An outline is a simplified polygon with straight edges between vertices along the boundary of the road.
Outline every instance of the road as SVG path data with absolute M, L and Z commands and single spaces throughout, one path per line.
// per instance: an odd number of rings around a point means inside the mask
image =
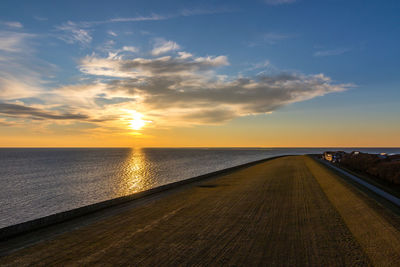
M 346 183 L 329 169 L 307 156 L 291 156 L 272 160 L 188 186 L 184 189 L 161 194 L 157 197 L 129 209 L 14 252 L 0 259 L 0 266 L 55 265 L 89 265 L 174 266 L 180 265 L 213 266 L 227 265 L 244 266 L 262 265 L 275 266 L 400 266 L 400 218 L 361 192 Z

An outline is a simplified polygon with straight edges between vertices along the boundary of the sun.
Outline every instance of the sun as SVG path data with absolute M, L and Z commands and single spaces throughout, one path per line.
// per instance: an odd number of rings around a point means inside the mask
M 147 123 L 141 119 L 135 119 L 131 120 L 129 125 L 131 129 L 135 130 L 139 130 Z
M 134 130 L 141 130 L 146 124 L 147 123 L 151 121 L 142 120 L 143 116 L 141 113 L 134 111 L 133 111 L 128 112 L 131 114 L 131 118 L 129 121 L 129 127 Z

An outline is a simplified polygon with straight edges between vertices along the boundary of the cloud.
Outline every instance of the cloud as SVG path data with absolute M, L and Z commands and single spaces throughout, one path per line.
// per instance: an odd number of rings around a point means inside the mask
M 58 38 L 70 44 L 77 43 L 83 46 L 88 46 L 92 41 L 92 37 L 90 33 L 90 29 L 95 26 L 104 24 L 117 23 L 142 22 L 147 21 L 161 21 L 181 17 L 185 17 L 203 15 L 225 13 L 234 11 L 232 9 L 224 8 L 210 8 L 208 9 L 192 8 L 184 9 L 172 14 L 159 14 L 155 13 L 145 16 L 141 15 L 130 17 L 115 17 L 110 19 L 94 21 L 84 21 L 78 22 L 68 21 L 55 27 L 59 31 L 64 32 Z M 162 47 L 154 48 L 154 55 L 157 55 L 179 49 L 179 45 L 175 43 L 167 43 Z M 119 35 L 110 29 L 107 34 L 115 37 Z M 35 16 L 35 20 L 46 20 L 48 19 Z
M 123 17 L 113 18 L 109 20 L 103 22 L 103 23 L 112 22 L 130 22 L 147 21 L 151 21 L 164 20 L 172 17 L 170 16 L 161 15 L 155 14 L 148 16 L 126 17 Z
M 123 71 L 120 70 L 121 66 L 119 64 L 119 58 L 110 57 L 106 58 L 101 58 L 93 56 L 87 56 L 81 60 L 79 68 L 82 73 L 100 76 L 116 77 L 123 78 L 127 78 L 135 76 L 135 72 Z
M 140 15 L 132 17 L 119 17 L 113 18 L 108 20 L 100 21 L 85 22 L 86 25 L 100 24 L 109 23 L 134 22 L 151 21 L 158 21 L 171 19 L 181 17 L 195 16 L 202 15 L 218 14 L 223 13 L 228 13 L 233 11 L 232 9 L 224 8 L 219 8 L 215 7 L 207 9 L 201 8 L 186 8 L 172 14 L 161 14 L 153 13 L 149 15 L 145 16 Z
M 25 33 L 6 31 L 0 31 L 0 51 L 7 52 L 15 53 L 18 52 L 23 52 L 29 49 L 27 45 L 27 40 L 36 36 L 32 34 Z
M 191 112 L 184 112 L 182 116 L 178 117 L 179 120 L 187 122 L 191 122 L 195 124 L 219 124 L 231 120 L 235 115 L 234 111 L 228 108 L 212 108 L 208 109 L 207 108 L 203 109 L 195 110 Z
M 116 33 L 110 30 L 106 32 L 108 33 L 106 34 L 108 34 L 115 37 L 118 36 Z
M 36 96 L 41 90 L 43 82 L 41 78 L 41 71 L 46 71 L 47 75 L 52 72 L 48 70 L 49 65 L 42 61 L 37 59 L 33 56 L 34 52 L 32 41 L 36 36 L 32 34 L 18 32 L 4 31 L 0 31 L 0 100 L 6 100 L 30 97 Z
M 118 57 L 116 58 L 101 58 L 94 56 L 87 56 L 80 61 L 80 69 L 83 73 L 100 76 L 104 76 L 126 78 L 151 77 L 155 75 L 162 76 L 175 76 L 173 75 L 186 76 L 191 75 L 196 72 L 202 72 L 212 70 L 218 67 L 228 65 L 229 63 L 226 56 L 187 58 L 166 56 L 150 59 L 142 58 L 138 58 L 126 60 Z
M 115 59 L 92 57 L 87 57 L 81 61 L 81 71 L 87 74 L 117 78 L 105 84 L 105 90 L 111 95 L 115 93 L 122 93 L 135 98 L 135 109 L 147 115 L 149 119 L 159 124 L 180 125 L 220 123 L 239 117 L 254 114 L 264 114 L 269 113 L 289 104 L 303 101 L 330 93 L 341 92 L 352 86 L 351 84 L 334 84 L 330 78 L 322 74 L 308 75 L 293 73 L 280 73 L 272 75 L 232 76 L 221 79 L 216 72 L 218 68 L 229 64 L 226 56 L 205 57 L 185 56 L 179 55 L 155 58 Z M 265 66 L 270 63 L 266 61 L 261 65 Z M 95 61 L 97 66 L 92 66 Z
M 339 49 L 326 50 L 318 51 L 313 54 L 316 57 L 320 57 L 331 56 L 340 55 L 345 53 L 351 50 L 348 48 L 337 48 Z
M 37 119 L 41 120 L 41 119 L 64 120 L 85 120 L 89 118 L 86 115 L 66 113 L 60 114 L 39 109 L 22 105 L 14 104 L 0 103 L 0 114 L 13 117 L 28 117 L 33 119 Z
M 181 51 L 182 52 L 178 52 L 179 58 L 184 59 L 185 59 L 189 58 L 193 56 L 192 54 L 187 52 Z
M 271 112 L 283 106 L 293 103 L 303 101 L 334 92 L 339 92 L 346 89 L 346 85 L 335 85 L 331 84 L 330 79 L 322 75 L 308 75 L 282 74 L 274 76 L 261 76 L 241 78 L 236 78 L 227 82 L 197 79 L 193 79 L 191 83 L 187 83 L 185 80 L 178 77 L 154 77 L 146 79 L 146 83 L 133 81 L 125 81 L 120 88 L 130 89 L 135 88 L 131 93 L 145 96 L 143 103 L 147 108 L 153 112 L 157 110 L 164 114 L 168 114 L 170 110 L 175 110 L 177 109 L 186 114 L 185 118 L 196 118 L 200 121 L 192 120 L 195 123 L 206 123 L 210 121 L 216 122 L 223 118 L 223 121 L 237 117 L 253 114 L 263 114 Z M 219 116 L 210 118 L 211 114 L 219 114 Z
M 266 3 L 270 5 L 277 5 L 288 4 L 296 2 L 296 0 L 265 0 L 265 4 Z
M 75 22 L 69 21 L 55 28 L 62 30 L 70 31 L 75 30 L 81 30 L 90 28 L 97 25 L 113 23 L 124 23 L 135 22 L 156 21 L 160 21 L 182 17 L 183 17 L 212 14 L 231 12 L 231 10 L 223 8 L 216 8 L 212 9 L 184 9 L 176 13 L 172 14 L 161 14 L 153 13 L 149 15 L 145 16 L 141 15 L 130 17 L 115 17 L 110 19 L 95 21 L 91 21 Z M 116 36 L 114 31 L 108 31 L 109 35 Z
M 164 40 L 165 39 L 157 39 L 155 43 L 152 51 L 152 55 L 159 56 L 157 55 L 163 54 L 168 52 L 173 51 L 180 49 L 180 47 L 176 42 Z
M 86 46 L 90 44 L 92 40 L 92 38 L 88 30 L 82 28 L 77 24 L 73 22 L 69 21 L 55 28 L 58 30 L 63 32 L 65 33 L 58 37 L 64 41 L 71 44 L 76 43 L 77 43 L 83 46 Z
M 136 47 L 132 46 L 123 46 L 122 51 L 125 51 L 135 53 L 139 51 L 140 50 Z
M 2 70 L 3 67 L 0 63 L 0 99 L 6 100 L 10 100 L 24 98 L 34 97 L 41 93 L 42 89 L 40 85 L 41 81 L 38 74 L 22 67 L 19 69 L 27 72 L 23 73 L 14 73 L 13 71 L 9 72 Z M 9 64 L 15 64 L 14 62 Z
M 21 23 L 17 21 L 12 21 L 8 22 L 3 22 L 2 24 L 6 25 L 7 27 L 19 29 L 24 27 L 23 26 L 22 23 Z

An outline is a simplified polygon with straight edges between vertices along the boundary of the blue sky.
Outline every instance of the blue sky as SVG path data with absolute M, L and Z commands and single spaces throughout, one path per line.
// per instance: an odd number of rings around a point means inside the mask
M 400 133 L 397 124 L 400 113 L 399 99 L 400 71 L 400 1 L 286 0 L 240 1 L 114 1 L 39 1 L 4 1 L 0 2 L 0 105 L 0 127 L 9 134 L 28 126 L 34 133 L 41 129 L 48 134 L 58 128 L 70 128 L 78 134 L 88 134 L 88 129 L 98 129 L 111 135 L 125 132 L 133 113 L 138 112 L 147 125 L 150 136 L 157 136 L 156 129 L 190 126 L 201 127 L 205 131 L 213 131 L 215 125 L 232 130 L 256 119 L 255 125 L 262 124 L 260 131 L 266 131 L 270 122 L 294 123 L 282 115 L 288 114 L 302 122 L 292 130 L 301 131 L 302 124 L 312 128 L 330 127 L 322 124 L 325 116 L 330 116 L 331 125 L 353 126 L 360 122 L 366 122 L 357 129 L 363 131 L 373 127 L 387 128 L 391 133 L 388 140 L 395 140 L 395 135 Z M 380 144 L 368 141 L 364 145 Z M 225 99 L 218 90 L 224 90 Z M 146 136 L 144 129 L 139 135 Z

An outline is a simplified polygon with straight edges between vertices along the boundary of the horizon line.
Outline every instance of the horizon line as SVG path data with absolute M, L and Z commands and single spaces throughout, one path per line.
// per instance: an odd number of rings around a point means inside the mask
M 145 147 L 137 146 L 80 146 L 19 146 L 21 147 L 13 146 L 0 146 L 0 149 L 11 148 L 21 148 L 19 149 L 28 148 L 256 148 L 269 149 L 299 148 L 311 148 L 315 149 L 322 148 L 362 148 L 360 149 L 367 148 L 396 148 L 400 149 L 400 147 L 394 146 L 273 146 L 269 147 L 265 146 L 143 146 Z

